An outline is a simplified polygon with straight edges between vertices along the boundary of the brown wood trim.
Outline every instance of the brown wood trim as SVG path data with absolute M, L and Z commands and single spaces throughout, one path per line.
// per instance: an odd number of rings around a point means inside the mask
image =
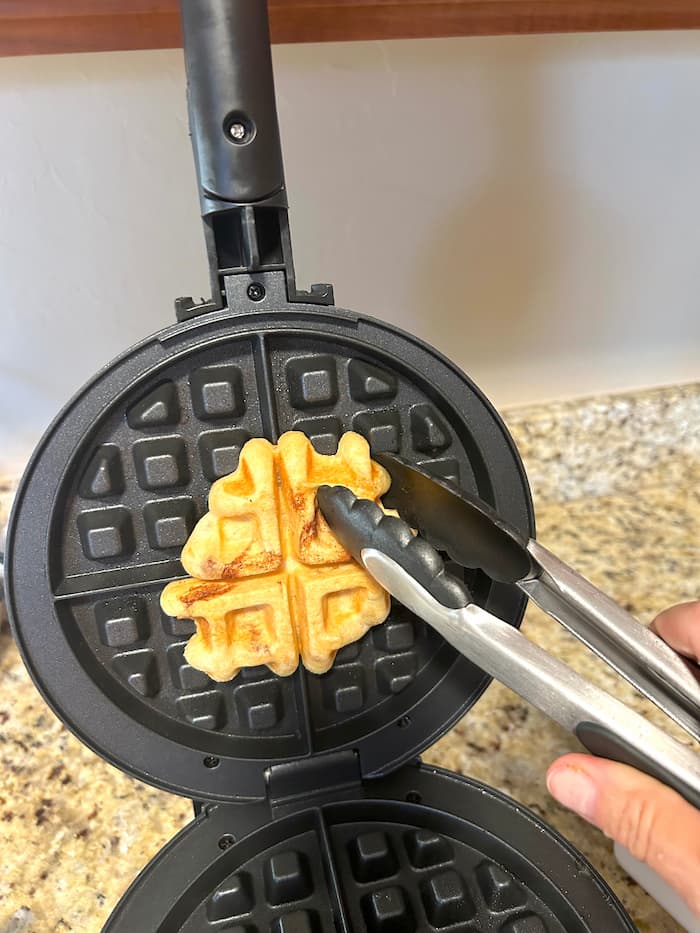
M 282 43 L 550 32 L 700 28 L 700 2 L 696 0 L 270 0 L 273 42 Z M 14 55 L 177 47 L 181 42 L 176 0 L 0 0 L 0 55 Z

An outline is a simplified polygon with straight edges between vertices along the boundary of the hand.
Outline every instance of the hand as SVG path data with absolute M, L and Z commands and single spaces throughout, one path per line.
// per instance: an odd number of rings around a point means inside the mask
M 700 917 L 700 812 L 673 790 L 625 765 L 581 754 L 569 754 L 553 763 L 547 772 L 547 785 L 551 794 L 562 804 L 580 815 L 630 851 L 633 856 L 650 867 L 682 896 L 692 911 Z M 653 629 L 678 652 L 696 661 L 700 660 L 700 601 L 677 606 L 662 613 L 653 623 Z

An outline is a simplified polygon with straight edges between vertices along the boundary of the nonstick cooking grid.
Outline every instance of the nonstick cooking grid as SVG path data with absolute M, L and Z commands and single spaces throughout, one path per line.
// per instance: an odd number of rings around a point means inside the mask
M 385 326 L 365 320 L 362 326 L 377 330 L 372 354 L 357 336 L 358 321 L 314 309 L 306 328 L 280 327 L 283 311 L 246 316 L 184 326 L 187 341 L 195 343 L 179 354 L 170 347 L 160 365 L 140 365 L 140 375 L 112 399 L 99 379 L 78 401 L 91 400 L 94 414 L 66 411 L 67 422 L 91 419 L 90 429 L 65 460 L 63 478 L 47 516 L 49 597 L 43 604 L 56 614 L 63 642 L 97 690 L 98 705 L 108 704 L 175 746 L 197 751 L 199 779 L 182 781 L 176 762 L 154 761 L 140 770 L 131 753 L 120 754 L 122 735 L 114 724 L 107 739 L 98 726 L 78 727 L 70 715 L 66 717 L 82 738 L 121 765 L 151 782 L 207 798 L 263 797 L 266 764 L 347 747 L 359 748 L 363 774 L 378 774 L 412 756 L 474 702 L 489 680 L 405 609 L 394 604 L 388 621 L 340 652 L 330 673 L 317 678 L 300 670 L 290 678 L 277 678 L 264 667 L 245 670 L 230 684 L 218 684 L 185 663 L 182 652 L 195 625 L 163 615 L 158 600 L 166 581 L 183 575 L 178 555 L 197 519 L 205 512 L 210 483 L 236 468 L 239 451 L 249 437 L 265 436 L 274 441 L 287 429 L 303 430 L 320 452 L 333 452 L 343 431 L 354 430 L 368 438 L 373 452 L 394 451 L 494 500 L 494 475 L 485 468 L 494 425 L 490 418 L 470 423 L 456 414 L 437 385 L 455 374 L 452 366 L 412 338 L 385 334 Z M 518 623 L 522 610 L 522 597 L 476 573 L 468 581 L 481 604 L 495 601 Z M 231 786 L 212 771 L 224 760 L 247 763 L 230 771 Z M 512 472 L 517 476 L 516 456 L 501 431 L 495 441 L 511 451 Z M 518 499 L 515 520 L 528 522 Z M 147 353 L 169 342 L 164 339 L 145 346 Z M 437 689 L 441 708 L 436 719 L 434 703 Z
M 52 577 L 59 617 L 67 639 L 81 642 L 86 664 L 107 694 L 161 731 L 176 728 L 183 742 L 198 744 L 211 753 L 275 760 L 341 746 L 366 733 L 370 719 L 379 715 L 398 720 L 443 677 L 456 659 L 451 649 L 401 607 L 394 607 L 387 623 L 371 631 L 360 643 L 344 648 L 331 671 L 320 679 L 301 673 L 290 679 L 275 678 L 266 668 L 247 669 L 232 684 L 217 684 L 185 663 L 181 652 L 195 625 L 162 615 L 158 603 L 164 582 L 181 573 L 178 555 L 197 519 L 204 513 L 210 482 L 236 468 L 239 450 L 247 438 L 265 434 L 273 440 L 287 429 L 303 430 L 321 453 L 334 451 L 342 431 L 355 430 L 367 437 L 373 452 L 386 450 L 402 454 L 477 491 L 478 487 L 466 446 L 449 426 L 444 412 L 398 372 L 349 353 L 348 348 L 330 344 L 320 354 L 309 339 L 235 339 L 215 348 L 206 348 L 130 393 L 111 413 L 71 471 L 75 477 L 62 518 L 54 523 L 51 550 L 56 556 Z M 207 730 L 212 736 L 186 736 L 192 730 Z M 488 589 L 484 579 L 477 586 L 483 598 Z
M 159 855 L 125 895 L 104 933 L 130 933 L 138 923 L 140 928 L 185 933 L 225 930 L 240 933 L 318 933 L 322 931 L 380 933 L 628 933 L 634 929 L 599 877 L 565 842 L 523 809 L 491 789 L 448 773 L 414 764 L 380 780 L 334 788 L 340 799 L 279 800 L 244 808 L 217 804 L 207 808 Z
M 236 867 L 193 912 L 182 933 L 202 933 L 223 928 L 248 933 L 259 930 L 287 933 L 312 933 L 333 928 L 333 887 L 326 882 L 329 875 L 342 879 L 343 900 L 350 929 L 381 933 L 409 933 L 414 930 L 437 931 L 447 928 L 458 933 L 498 931 L 502 933 L 565 933 L 565 929 L 538 897 L 517 882 L 512 875 L 471 846 L 428 829 L 405 824 L 376 821 L 327 823 L 324 817 L 308 813 L 285 828 L 290 835 Z

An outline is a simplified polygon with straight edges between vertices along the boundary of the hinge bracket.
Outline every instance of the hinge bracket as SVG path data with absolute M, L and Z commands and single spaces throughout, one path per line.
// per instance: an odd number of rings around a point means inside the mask
M 292 809 L 327 801 L 360 796 L 362 783 L 359 756 L 356 751 L 348 750 L 325 755 L 317 755 L 299 760 L 273 765 L 266 773 L 268 796 L 273 817 Z

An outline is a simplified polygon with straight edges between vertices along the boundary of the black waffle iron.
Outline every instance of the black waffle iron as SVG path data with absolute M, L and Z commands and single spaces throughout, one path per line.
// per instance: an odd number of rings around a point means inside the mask
M 456 366 L 417 339 L 379 321 L 334 307 L 330 285 L 299 292 L 294 280 L 265 0 L 183 0 L 183 14 L 191 125 L 213 290 L 211 302 L 176 301 L 178 323 L 141 342 L 102 371 L 62 410 L 33 455 L 16 498 L 7 549 L 7 595 L 14 631 L 27 667 L 51 708 L 84 743 L 117 767 L 143 781 L 195 800 L 195 819 L 142 871 L 104 928 L 112 933 L 370 931 L 500 931 L 506 933 L 613 933 L 635 929 L 603 881 L 564 840 L 513 801 L 482 785 L 420 764 L 416 756 L 458 721 L 484 691 L 489 679 L 418 620 L 395 604 L 387 622 L 340 652 L 330 673 L 276 678 L 266 668 L 246 669 L 230 684 L 217 684 L 185 663 L 182 652 L 194 625 L 162 615 L 158 600 L 165 583 L 183 575 L 179 552 L 205 507 L 211 482 L 235 469 L 241 445 L 252 436 L 276 437 L 291 428 L 305 432 L 320 452 L 332 452 L 344 430 L 363 433 L 374 452 L 392 451 L 474 491 L 527 536 L 534 532 L 530 492 L 515 446 L 490 403 Z M 516 590 L 477 574 L 468 579 L 477 603 L 519 626 L 526 602 Z

